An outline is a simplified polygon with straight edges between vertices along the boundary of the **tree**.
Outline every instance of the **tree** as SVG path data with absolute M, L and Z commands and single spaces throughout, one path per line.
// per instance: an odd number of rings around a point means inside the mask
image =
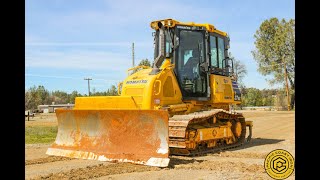
M 73 91 L 69 96 L 68 102 L 70 102 L 72 104 L 76 103 L 75 102 L 75 98 L 77 97 L 81 97 L 82 95 L 76 91 Z
M 262 106 L 262 95 L 260 90 L 255 88 L 248 88 L 247 91 L 247 95 L 246 93 L 245 99 L 246 105 L 251 106 Z
M 263 89 L 262 91 L 261 89 L 262 99 L 262 105 L 265 106 L 273 106 L 274 104 L 274 96 L 276 96 L 277 92 L 277 90 L 275 89 Z
M 118 95 L 118 91 L 116 86 L 114 85 L 112 85 L 110 89 L 107 90 L 106 95 L 109 96 L 117 96 Z
M 270 18 L 269 20 L 265 20 L 260 26 L 256 32 L 254 36 L 255 40 L 255 45 L 256 49 L 252 53 L 255 60 L 258 64 L 258 70 L 263 76 L 269 75 L 273 75 L 273 78 L 268 80 L 271 85 L 278 83 L 285 83 L 288 79 L 288 86 L 290 85 L 291 102 L 290 103 L 291 108 L 295 107 L 294 106 L 295 100 L 295 83 L 294 79 L 295 73 L 295 20 L 291 19 L 287 22 L 284 18 L 280 21 L 276 18 Z
M 150 61 L 146 58 L 147 59 L 143 59 L 139 62 L 138 66 L 146 66 L 151 67 L 151 65 Z M 134 69 L 132 72 L 132 74 L 142 69 L 144 68 L 136 68 L 138 69 Z
M 43 104 L 48 104 L 50 103 L 50 99 L 48 90 L 45 89 L 44 86 L 39 85 L 38 87 L 34 86 L 29 88 L 25 93 L 25 109 L 29 109 L 33 110 L 37 109 L 37 106 Z
M 47 104 L 50 103 L 49 95 L 49 91 L 47 89 L 46 90 L 44 86 L 40 85 L 39 85 L 36 90 L 36 96 L 37 100 L 36 98 L 37 105 L 43 104 Z
M 69 99 L 68 95 L 69 97 L 68 93 L 62 91 L 56 90 L 58 91 L 53 91 L 52 94 L 52 99 L 53 97 L 52 101 L 56 103 L 54 104 L 64 104 L 69 103 Z
M 146 58 L 147 59 L 142 59 L 139 64 L 138 66 L 142 66 L 142 65 L 151 67 L 151 65 L 150 61 Z
M 240 61 L 236 59 L 232 56 L 231 51 L 229 54 L 230 59 L 233 59 L 234 65 L 233 63 L 234 73 L 235 79 L 239 84 L 243 84 L 242 80 L 247 73 L 247 70 L 245 64 L 241 63 Z
M 247 93 L 247 89 L 245 85 L 243 84 L 239 84 L 239 86 L 241 94 L 241 104 L 239 105 L 241 110 L 243 110 L 241 109 L 247 105 L 246 99 Z
M 35 109 L 36 107 L 35 100 L 36 98 L 35 93 L 36 88 L 35 86 L 30 88 L 26 91 L 25 92 L 25 109 L 27 110 L 31 109 Z
M 91 93 L 91 96 L 107 96 L 107 92 L 105 91 L 103 92 L 97 92 Z
M 274 105 L 278 110 L 278 108 L 283 109 L 285 109 L 286 103 L 286 92 L 284 88 L 281 88 L 277 90 L 274 100 Z

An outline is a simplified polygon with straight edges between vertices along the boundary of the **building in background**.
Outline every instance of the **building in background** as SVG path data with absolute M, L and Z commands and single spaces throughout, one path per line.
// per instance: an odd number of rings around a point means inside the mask
M 39 105 L 38 108 L 38 112 L 43 113 L 51 113 L 55 112 L 56 109 L 61 109 L 59 108 L 66 109 L 72 109 L 74 106 L 74 104 L 69 104 L 69 103 L 67 104 L 60 104 L 44 105 Z

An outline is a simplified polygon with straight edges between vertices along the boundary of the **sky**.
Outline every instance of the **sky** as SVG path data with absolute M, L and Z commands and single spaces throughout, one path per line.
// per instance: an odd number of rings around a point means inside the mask
M 196 0 L 163 0 L 159 1 L 141 0 L 97 0 L 93 1 L 83 0 L 27 0 L 26 4 L 25 25 L 25 89 L 35 86 L 42 85 L 50 91 L 60 90 L 70 93 L 75 90 L 82 94 L 88 94 L 88 81 L 83 78 L 93 78 L 90 82 L 90 91 L 105 91 L 112 85 L 116 85 L 127 77 L 127 69 L 132 66 L 132 43 L 135 43 L 135 61 L 136 65 L 143 59 L 153 60 L 153 40 L 150 22 L 156 20 L 170 18 L 183 22 L 210 23 L 218 29 L 227 32 L 230 37 L 230 46 L 229 53 L 246 66 L 248 72 L 243 81 L 246 86 L 260 89 L 267 88 L 274 88 L 278 86 L 270 86 L 266 80 L 268 78 L 257 73 L 257 64 L 252 55 L 251 51 L 255 49 L 254 42 L 254 34 L 264 20 L 274 17 L 287 19 L 295 19 L 295 0 L 289 0 Z

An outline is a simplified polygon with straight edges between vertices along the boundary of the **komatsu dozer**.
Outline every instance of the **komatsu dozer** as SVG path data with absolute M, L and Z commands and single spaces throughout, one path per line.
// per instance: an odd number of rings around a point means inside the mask
M 233 60 L 228 57 L 229 37 L 226 33 L 217 29 L 212 24 L 199 24 L 191 22 L 185 23 L 170 19 L 151 21 L 154 40 L 154 59 L 152 67 L 142 66 L 134 67 L 128 70 L 128 77 L 118 85 L 118 96 L 100 96 L 76 97 L 74 109 L 57 109 L 58 131 L 55 141 L 46 152 L 48 155 L 63 156 L 74 158 L 93 159 L 102 161 L 127 162 L 152 166 L 164 167 L 168 166 L 171 155 L 195 156 L 240 146 L 251 138 L 252 122 L 246 121 L 243 115 L 232 110 L 234 105 L 241 103 L 241 94 L 233 72 Z M 249 130 L 249 134 L 246 140 L 246 126 Z

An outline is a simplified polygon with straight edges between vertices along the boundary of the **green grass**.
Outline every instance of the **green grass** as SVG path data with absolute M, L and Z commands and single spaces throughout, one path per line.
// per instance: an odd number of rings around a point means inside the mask
M 57 127 L 55 126 L 33 126 L 28 127 L 25 127 L 25 144 L 32 144 L 49 143 L 53 143 L 56 137 L 57 133 Z

